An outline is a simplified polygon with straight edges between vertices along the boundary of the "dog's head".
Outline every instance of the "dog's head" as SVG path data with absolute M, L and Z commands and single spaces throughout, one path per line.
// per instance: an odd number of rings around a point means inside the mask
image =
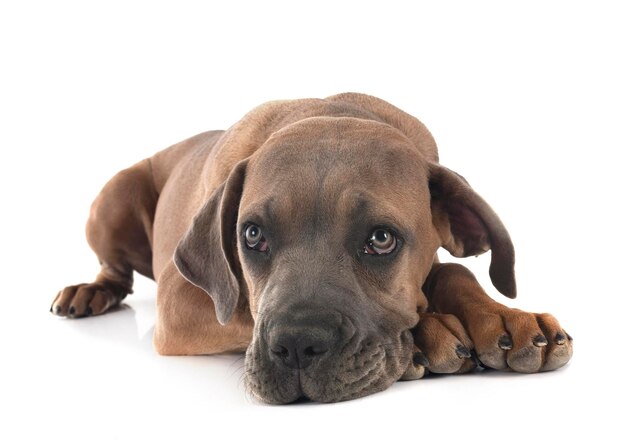
M 247 297 L 255 324 L 254 335 L 246 356 L 246 382 L 251 391 L 265 402 L 286 403 L 304 396 L 317 401 L 330 402 L 355 398 L 383 390 L 401 377 L 411 366 L 413 343 L 410 331 L 418 322 L 418 313 L 428 305 L 421 289 L 441 245 L 456 256 L 469 256 L 492 250 L 491 276 L 496 287 L 507 296 L 514 296 L 513 251 L 507 232 L 489 206 L 456 174 L 425 159 L 401 132 L 385 124 L 351 118 L 318 118 L 303 120 L 275 132 L 255 154 L 238 164 L 201 210 L 176 250 L 175 261 L 182 275 L 212 296 L 220 323 L 229 321 L 242 294 Z

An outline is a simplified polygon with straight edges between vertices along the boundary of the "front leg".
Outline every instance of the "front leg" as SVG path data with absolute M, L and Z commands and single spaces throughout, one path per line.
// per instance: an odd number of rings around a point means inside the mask
M 171 260 L 158 277 L 157 306 L 157 314 L 153 340 L 155 348 L 161 355 L 185 355 L 214 354 L 226 352 L 244 352 L 252 338 L 253 321 L 249 311 L 243 304 L 235 312 L 231 320 L 225 325 L 219 324 L 212 299 L 201 289 L 188 282 L 178 271 Z
M 424 291 L 429 300 L 430 307 L 433 312 L 451 314 L 459 319 L 467 331 L 474 345 L 479 360 L 486 366 L 499 370 L 511 369 L 515 371 L 527 373 L 554 370 L 566 364 L 571 358 L 573 351 L 572 339 L 561 327 L 557 320 L 549 314 L 537 314 L 509 308 L 495 301 L 488 296 L 468 269 L 459 264 L 435 264 L 424 286 Z

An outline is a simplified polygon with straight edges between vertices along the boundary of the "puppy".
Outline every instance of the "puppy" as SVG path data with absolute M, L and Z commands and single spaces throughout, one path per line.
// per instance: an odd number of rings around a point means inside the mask
M 133 271 L 158 281 L 154 345 L 160 354 L 208 354 L 246 350 L 246 384 L 256 397 L 270 403 L 288 403 L 303 397 L 329 403 L 361 397 L 385 389 L 400 378 L 421 378 L 426 372 L 457 373 L 472 371 L 478 363 L 493 369 L 533 372 L 558 369 L 572 357 L 572 341 L 553 316 L 509 309 L 489 298 L 471 273 L 459 264 L 439 264 L 436 253 L 441 246 L 457 257 L 472 256 L 491 250 L 490 277 L 495 287 L 507 297 L 515 297 L 514 250 L 508 233 L 493 209 L 457 174 L 439 164 L 436 144 L 428 130 L 416 119 L 379 98 L 349 93 L 326 98 L 270 102 L 255 108 L 227 131 L 206 132 L 173 146 L 118 173 L 107 183 L 93 204 L 87 226 L 87 239 L 102 265 L 94 282 L 65 287 L 55 298 L 50 312 L 71 318 L 103 314 L 132 292 Z

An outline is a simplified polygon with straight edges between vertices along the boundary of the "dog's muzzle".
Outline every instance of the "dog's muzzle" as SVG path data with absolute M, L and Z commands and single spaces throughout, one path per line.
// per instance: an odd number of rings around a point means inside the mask
M 412 345 L 412 338 L 409 332 L 399 334 L 392 338 L 388 335 L 382 335 L 373 327 L 358 325 L 354 319 L 338 311 L 308 307 L 289 308 L 267 320 L 260 319 L 256 325 L 254 337 L 246 355 L 246 384 L 249 391 L 263 401 L 271 403 L 288 403 L 303 397 L 319 402 L 332 402 L 355 398 L 384 389 L 397 380 L 406 369 Z

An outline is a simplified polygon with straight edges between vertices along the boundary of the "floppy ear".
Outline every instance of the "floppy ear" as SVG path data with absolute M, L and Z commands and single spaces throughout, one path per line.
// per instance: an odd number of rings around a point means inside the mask
M 245 160 L 238 163 L 229 175 L 226 181 L 217 188 L 195 216 L 190 227 L 177 246 L 174 256 L 174 262 L 179 271 L 188 281 L 206 291 L 213 300 L 218 320 L 222 325 L 226 324 L 232 316 L 237 305 L 240 291 L 238 276 L 240 269 L 236 248 L 236 229 L 237 217 L 247 162 Z
M 481 254 L 491 249 L 491 261 L 489 273 L 493 284 L 501 293 L 510 298 L 516 298 L 516 287 L 514 271 L 514 249 L 509 234 L 499 218 L 489 205 L 475 192 L 461 176 L 438 164 L 430 164 L 430 173 L 429 186 L 431 194 L 431 208 L 433 216 L 433 221 L 442 241 L 442 246 L 456 257 L 463 257 Z

